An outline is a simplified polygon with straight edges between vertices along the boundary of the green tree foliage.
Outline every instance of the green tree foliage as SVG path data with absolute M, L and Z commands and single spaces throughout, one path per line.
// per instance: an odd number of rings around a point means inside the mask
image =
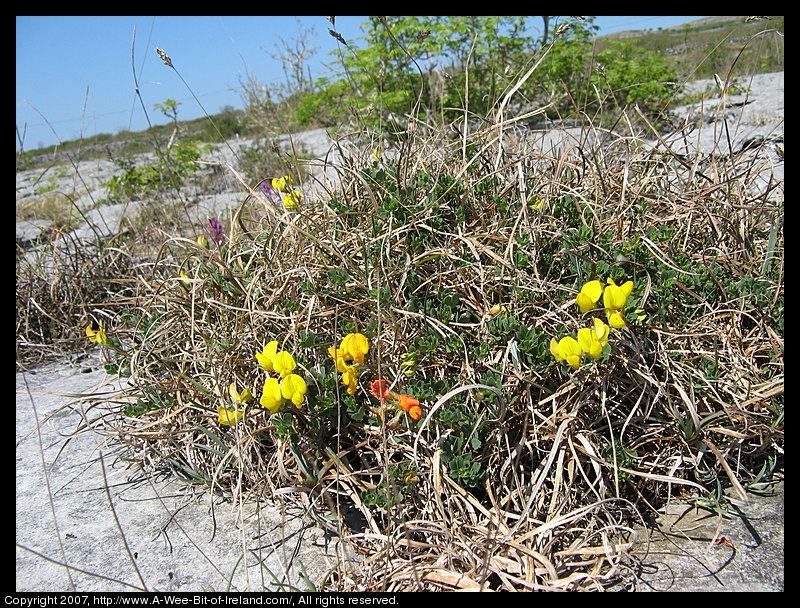
M 599 53 L 597 60 L 601 69 L 594 72 L 592 80 L 597 86 L 608 91 L 618 106 L 639 104 L 645 107 L 651 107 L 660 102 L 665 102 L 676 93 L 675 81 L 677 77 L 674 67 L 659 54 L 635 47 L 630 41 L 617 40 L 607 49 Z
M 585 104 L 591 94 L 589 74 L 592 49 L 592 37 L 599 28 L 593 24 L 594 17 L 587 17 L 582 20 L 571 20 L 563 24 L 541 64 L 526 85 L 526 90 L 529 98 L 541 100 L 543 104 L 552 104 L 552 112 L 559 115 L 570 114 L 578 107 Z
M 532 50 L 532 40 L 524 35 L 525 17 L 470 16 L 393 16 L 389 17 L 371 17 L 364 25 L 363 48 L 350 43 L 336 61 L 347 81 L 347 86 L 327 81 L 318 81 L 318 91 L 303 104 L 300 120 L 319 115 L 320 105 L 348 105 L 367 118 L 384 118 L 391 115 L 400 116 L 412 112 L 433 117 L 442 116 L 455 108 L 483 114 L 490 108 L 527 52 Z
M 427 120 L 451 120 L 466 113 L 471 117 L 490 117 L 500 100 L 540 58 L 542 62 L 519 90 L 517 99 L 534 108 L 549 105 L 552 116 L 574 115 L 598 104 L 614 108 L 636 103 L 646 109 L 671 96 L 675 72 L 662 56 L 621 40 L 597 55 L 594 40 L 597 30 L 593 17 L 449 16 L 372 16 L 362 27 L 365 36 L 358 41 L 348 41 L 339 49 L 335 63 L 343 78 L 317 80 L 313 91 L 298 101 L 294 117 L 302 127 L 317 122 L 334 125 L 352 113 L 368 124 L 385 126 L 395 118 L 411 115 Z M 539 18 L 543 20 L 545 32 L 539 36 Z

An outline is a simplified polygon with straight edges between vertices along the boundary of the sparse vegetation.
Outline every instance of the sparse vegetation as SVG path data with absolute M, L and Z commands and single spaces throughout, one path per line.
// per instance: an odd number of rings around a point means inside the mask
M 655 114 L 676 99 L 679 66 L 626 40 L 597 49 L 589 19 L 574 22 L 531 56 L 517 18 L 405 18 L 373 18 L 367 25 L 367 49 L 341 48 L 347 80 L 322 83 L 297 101 L 286 124 L 302 124 L 312 113 L 336 122 L 353 113 L 351 134 L 339 136 L 338 187 L 285 206 L 276 205 L 266 190 L 301 188 L 313 169 L 302 158 L 280 159 L 262 139 L 243 155 L 248 191 L 233 215 L 168 235 L 158 225 L 63 252 L 47 271 L 23 256 L 17 258 L 17 365 L 28 365 L 71 348 L 103 345 L 110 372 L 126 376 L 129 388 L 105 420 L 105 431 L 130 447 L 130 460 L 166 468 L 182 479 L 228 497 L 276 497 L 305 504 L 323 527 L 348 539 L 366 559 L 356 570 L 343 563 L 331 574 L 324 590 L 597 590 L 627 581 L 634 526 L 676 491 L 708 509 L 727 509 L 725 487 L 763 493 L 783 466 L 784 207 L 779 185 L 759 186 L 751 157 L 712 158 L 713 170 L 699 171 L 693 160 L 639 144 L 653 132 L 634 130 L 554 156 L 534 152 L 516 120 L 547 104 L 554 116 L 580 118 L 587 129 L 608 134 L 608 122 L 633 125 L 632 104 Z M 179 188 L 200 152 L 191 128 L 174 120 L 182 136 L 151 164 L 126 166 L 111 192 L 156 203 L 165 188 Z M 556 357 L 551 341 L 593 325 L 595 345 Z M 432 88 L 436 72 L 418 67 L 424 58 L 443 53 L 448 40 L 452 65 L 438 73 L 443 88 Z M 596 279 L 611 297 L 577 301 L 584 285 Z M 360 530 L 346 526 L 344 508 L 355 509 L 363 519 Z M 224 134 L 266 108 L 262 105 L 233 119 Z M 157 245 L 143 251 L 139 238 Z

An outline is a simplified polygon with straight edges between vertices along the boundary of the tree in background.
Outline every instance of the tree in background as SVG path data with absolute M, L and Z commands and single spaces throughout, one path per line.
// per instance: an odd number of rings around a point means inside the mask
M 318 92 L 306 103 L 318 109 L 329 95 L 339 108 L 349 106 L 366 117 L 383 118 L 413 113 L 442 118 L 454 109 L 482 114 L 489 109 L 532 48 L 530 38 L 524 35 L 525 17 L 468 16 L 391 16 L 387 17 L 371 17 L 362 27 L 364 34 L 362 48 L 351 44 L 337 56 L 336 64 L 349 85 L 349 93 L 329 80 L 318 81 Z
M 543 33 L 534 35 L 529 16 L 371 16 L 362 26 L 364 36 L 357 41 L 346 41 L 332 29 L 330 33 L 342 43 L 332 64 L 338 69 L 338 77 L 319 78 L 311 85 L 300 68 L 304 63 L 306 47 L 285 45 L 282 60 L 294 69 L 290 73 L 298 93 L 292 116 L 300 127 L 337 125 L 356 117 L 364 124 L 383 128 L 410 115 L 424 120 L 447 121 L 463 116 L 489 118 L 499 101 L 537 61 L 542 62 L 515 95 L 515 101 L 530 109 L 548 106 L 551 117 L 575 116 L 589 109 L 612 109 L 635 103 L 646 109 L 655 106 L 674 92 L 668 83 L 675 75 L 663 57 L 619 41 L 595 57 L 595 36 L 598 29 L 592 17 L 542 17 Z

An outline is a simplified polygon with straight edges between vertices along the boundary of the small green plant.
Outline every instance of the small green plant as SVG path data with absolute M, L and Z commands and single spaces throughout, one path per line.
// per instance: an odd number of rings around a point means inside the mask
M 630 473 L 619 469 L 630 467 L 638 456 L 637 450 L 625 447 L 621 442 L 617 440 L 611 445 L 606 446 L 602 451 L 601 455 L 605 461 L 611 464 L 618 479 L 623 482 L 628 480 L 632 477 Z
M 192 141 L 178 141 L 163 154 L 156 157 L 155 161 L 138 164 L 132 159 L 120 160 L 118 164 L 123 173 L 113 176 L 107 184 L 112 202 L 121 202 L 127 200 L 145 199 L 163 194 L 169 190 L 174 190 L 184 185 L 186 179 L 195 173 L 198 167 L 196 162 L 209 147 Z

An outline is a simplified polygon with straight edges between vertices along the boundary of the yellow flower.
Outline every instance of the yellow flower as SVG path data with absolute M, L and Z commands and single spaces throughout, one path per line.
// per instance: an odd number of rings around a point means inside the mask
M 339 349 L 333 348 L 328 348 L 328 351 L 335 361 L 338 372 L 342 373 L 341 383 L 349 388 L 347 390 L 350 395 L 355 393 L 357 386 L 358 372 L 357 365 L 364 364 L 364 359 L 369 350 L 369 343 L 367 339 L 363 334 L 357 333 L 349 333 L 342 341 Z M 354 363 L 347 363 L 351 361 Z
M 348 394 L 352 395 L 356 392 L 357 388 L 358 370 L 353 366 L 347 366 L 342 375 L 341 383 L 348 387 L 347 390 Z
M 270 341 L 264 347 L 261 353 L 256 353 L 255 357 L 262 368 L 269 372 L 273 372 L 278 373 L 281 377 L 285 377 L 295 369 L 296 365 L 292 355 L 286 351 L 277 351 L 278 345 L 278 341 Z
M 341 383 L 348 387 L 348 394 L 354 394 L 357 388 L 358 371 L 356 367 L 347 363 L 352 357 L 342 349 L 329 348 L 328 351 L 335 361 L 338 373 L 342 373 Z
M 244 411 L 237 408 L 229 409 L 219 406 L 217 407 L 218 416 L 218 421 L 224 425 L 235 426 L 244 417 Z M 245 405 L 253 399 L 252 395 L 249 388 L 245 388 L 241 393 L 238 391 L 235 383 L 231 383 L 229 387 L 229 395 L 236 405 Z
M 279 351 L 274 357 L 272 362 L 274 371 L 284 378 L 293 372 L 296 366 L 295 361 L 290 353 L 286 351 Z
M 340 347 L 344 353 L 344 357 L 355 361 L 359 364 L 363 364 L 365 355 L 368 353 L 369 345 L 367 338 L 363 335 L 359 333 L 350 333 L 342 341 Z
M 582 351 L 581 347 L 576 339 L 570 336 L 566 336 L 557 342 L 555 338 L 551 338 L 550 350 L 557 361 L 565 361 L 577 369 L 580 365 Z
M 599 319 L 593 318 L 594 328 L 583 328 L 578 331 L 577 341 L 582 351 L 594 358 L 600 358 L 603 353 L 603 347 L 607 344 L 610 331 L 610 327 Z
M 98 322 L 99 328 L 98 330 L 93 330 L 90 323 L 85 329 L 85 332 L 90 341 L 97 343 L 103 346 L 109 346 L 109 340 L 105 331 L 102 321 Z
M 259 403 L 273 414 L 277 412 L 283 402 L 283 398 L 280 385 L 276 378 L 270 377 L 265 382 Z
M 274 179 L 271 181 L 273 188 L 279 191 L 284 192 L 288 192 L 290 187 L 294 185 L 293 179 L 291 175 L 287 175 L 280 178 Z
M 217 407 L 218 414 L 218 420 L 220 424 L 234 426 L 241 420 L 244 414 L 243 410 L 234 409 L 230 410 L 220 406 Z
M 608 284 L 605 288 L 603 295 L 604 306 L 611 326 L 618 329 L 626 325 L 622 314 L 627 300 L 633 289 L 633 282 L 629 281 L 618 287 L 612 278 L 608 278 Z
M 245 388 L 240 394 L 238 391 L 235 383 L 231 383 L 229 387 L 229 393 L 234 403 L 239 404 L 245 404 L 253 400 L 253 397 L 249 388 Z
M 603 291 L 603 284 L 598 280 L 593 280 L 584 285 L 576 297 L 576 301 L 579 306 L 582 313 L 585 313 L 595 308 Z
M 274 371 L 274 366 L 273 361 L 277 353 L 278 341 L 269 341 L 264 347 L 262 353 L 256 353 L 255 357 L 262 368 L 269 372 Z
M 299 190 L 295 190 L 285 195 L 283 199 L 283 203 L 286 209 L 292 210 L 297 209 L 299 203 L 301 198 L 301 194 Z
M 292 401 L 294 405 L 299 407 L 304 402 L 304 396 L 307 391 L 307 385 L 303 378 L 296 374 L 290 374 L 285 377 L 281 383 L 281 394 L 283 399 Z

